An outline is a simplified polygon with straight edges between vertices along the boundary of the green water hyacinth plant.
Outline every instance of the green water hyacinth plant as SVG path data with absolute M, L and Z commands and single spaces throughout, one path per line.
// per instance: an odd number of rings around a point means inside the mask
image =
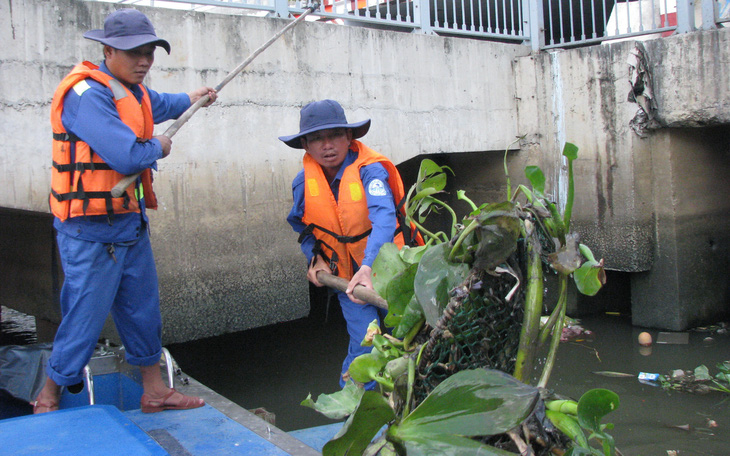
M 520 433 L 522 428 L 544 417 L 545 403 L 539 396 L 552 371 L 566 315 L 568 282 L 572 278 L 581 294 L 596 295 L 605 281 L 603 265 L 570 229 L 574 195 L 572 162 L 577 158 L 578 148 L 568 142 L 562 152 L 568 163 L 568 193 L 562 212 L 546 194 L 544 173 L 537 167 L 527 166 L 525 173 L 529 185 L 519 185 L 513 193 L 504 155 L 507 183 L 507 200 L 477 205 L 461 190 L 456 198 L 468 206 L 470 212 L 460 220 L 450 206 L 439 199 L 452 171 L 429 160 L 422 160 L 417 180 L 406 195 L 405 209 L 408 221 L 416 225 L 426 241 L 424 246 L 398 249 L 394 244 L 384 244 L 373 265 L 373 287 L 388 303 L 388 313 L 383 322 L 392 334 L 381 334 L 376 323 L 363 344 L 374 346 L 371 353 L 355 359 L 348 370 L 353 381 L 364 384 L 375 380 L 378 391 L 364 391 L 351 382 L 341 391 L 301 403 L 335 419 L 348 418 L 341 432 L 325 445 L 323 455 L 506 455 L 505 445 L 525 452 L 529 444 Z M 430 357 L 435 340 L 461 337 L 444 323 L 459 310 L 465 298 L 479 293 L 486 275 L 509 285 L 501 301 L 518 303 L 522 320 L 513 340 L 519 341 L 511 372 L 482 368 L 457 368 L 421 397 L 415 398 L 423 362 Z M 586 442 L 594 436 L 603 444 L 606 456 L 614 454 L 613 441 L 599 422 L 605 412 L 606 394 L 592 393 L 584 398 L 583 412 L 575 415 L 553 410 L 539 427 L 558 428 L 570 438 L 573 454 L 591 450 Z M 550 269 L 558 275 L 558 302 L 541 328 L 545 269 Z M 431 232 L 425 225 L 427 217 L 435 213 L 445 214 L 452 222 L 447 232 Z M 546 361 L 535 386 L 528 385 L 535 376 L 538 349 L 548 348 Z M 546 438 L 556 443 L 561 440 L 546 430 Z M 561 424 L 548 424 L 550 414 Z M 608 402 L 614 407 L 619 403 L 611 397 Z M 586 439 L 582 429 L 592 432 Z

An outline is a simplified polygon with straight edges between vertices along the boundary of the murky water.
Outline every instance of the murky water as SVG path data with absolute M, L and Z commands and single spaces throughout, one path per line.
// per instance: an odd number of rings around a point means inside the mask
M 561 343 L 558 360 L 548 386 L 558 392 L 578 399 L 582 393 L 592 388 L 606 388 L 618 393 L 621 402 L 620 407 L 606 417 L 605 422 L 614 423 L 615 427 L 610 433 L 615 439 L 618 448 L 627 456 L 667 456 L 673 449 L 679 455 L 730 455 L 730 395 L 715 393 L 705 395 L 677 392 L 668 392 L 660 387 L 642 383 L 635 378 L 615 378 L 598 375 L 593 372 L 610 371 L 637 375 L 641 372 L 667 374 L 676 369 L 693 370 L 700 365 L 705 365 L 713 375 L 717 373 L 716 364 L 730 359 L 730 335 L 705 332 L 689 331 L 689 342 L 685 344 L 653 344 L 650 350 L 644 350 L 637 343 L 638 336 L 644 329 L 631 326 L 629 317 L 602 316 L 582 319 L 582 325 L 593 332 L 591 341 Z M 656 342 L 659 331 L 648 330 Z M 712 344 L 702 341 L 707 337 L 712 337 Z M 717 423 L 717 427 L 710 427 L 710 419 Z
M 679 455 L 730 455 L 730 396 L 717 393 L 702 395 L 666 391 L 659 387 L 639 382 L 636 376 L 641 372 L 666 374 L 675 369 L 692 370 L 703 363 L 714 375 L 717 363 L 730 359 L 730 334 L 690 331 L 688 344 L 653 344 L 649 354 L 637 344 L 637 335 L 645 329 L 630 326 L 630 317 L 602 315 L 581 319 L 582 326 L 592 332 L 592 336 L 561 344 L 559 355 L 549 386 L 559 393 L 577 399 L 587 390 L 600 387 L 612 390 L 620 396 L 621 406 L 604 419 L 616 426 L 609 432 L 625 456 L 666 456 L 673 450 Z M 332 421 L 298 404 L 311 393 L 313 397 L 338 390 L 338 372 L 346 350 L 347 336 L 340 312 L 332 311 L 325 322 L 324 315 L 187 343 L 171 345 L 169 349 L 185 372 L 247 409 L 262 407 L 275 414 L 277 426 L 285 431 L 332 423 Z M 3 309 L 2 344 L 10 343 L 6 337 L 18 327 Z M 595 374 L 601 370 L 632 374 L 631 378 L 618 378 Z M 659 331 L 649 330 L 656 342 Z M 23 331 L 25 338 L 28 334 L 27 324 Z M 713 343 L 703 342 L 709 335 Z M 710 420 L 714 421 L 718 427 L 711 427 Z
M 586 391 L 593 388 L 608 388 L 620 396 L 621 406 L 603 420 L 616 426 L 610 433 L 625 456 L 667 456 L 673 449 L 679 455 L 705 455 L 722 456 L 730 454 L 730 396 L 719 393 L 704 395 L 666 391 L 660 387 L 641 383 L 636 377 L 641 372 L 667 374 L 676 369 L 692 370 L 702 364 L 717 374 L 716 364 L 730 359 L 730 335 L 690 331 L 688 345 L 653 344 L 649 353 L 641 353 L 636 336 L 645 329 L 632 327 L 628 317 L 602 315 L 581 320 L 582 326 L 593 333 L 591 337 L 561 344 L 558 359 L 548 386 L 561 394 L 577 399 Z M 329 323 L 307 319 L 199 341 L 171 346 L 171 351 L 186 372 L 246 408 L 263 407 L 276 414 L 276 425 L 286 431 L 333 422 L 298 404 L 310 393 L 316 398 L 319 394 L 337 391 L 337 377 L 346 348 L 346 334 L 340 316 L 331 317 Z M 632 378 L 618 378 L 595 374 L 601 370 L 633 374 Z M 711 345 L 702 342 L 707 336 L 714 338 Z M 659 331 L 648 330 L 656 341 Z M 709 427 L 709 420 L 716 422 L 718 427 Z
M 0 346 L 5 345 L 22 345 L 31 344 L 37 342 L 37 338 L 35 318 L 22 313 L 10 308 L 3 306 L 0 310 Z

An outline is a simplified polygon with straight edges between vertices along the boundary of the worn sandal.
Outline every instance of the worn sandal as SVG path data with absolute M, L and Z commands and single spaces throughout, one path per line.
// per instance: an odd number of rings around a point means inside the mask
M 147 394 L 143 394 L 141 401 L 141 411 L 144 413 L 151 413 L 160 412 L 164 410 L 184 410 L 196 408 L 203 406 L 206 403 L 201 399 L 194 396 L 187 396 L 180 393 L 173 388 L 170 392 L 161 398 L 153 399 Z M 171 402 L 168 400 L 176 394 L 182 397 L 179 401 Z
M 56 411 L 59 409 L 59 405 L 57 401 L 52 401 L 46 402 L 36 399 L 35 401 L 28 403 L 33 406 L 33 413 L 38 414 Z

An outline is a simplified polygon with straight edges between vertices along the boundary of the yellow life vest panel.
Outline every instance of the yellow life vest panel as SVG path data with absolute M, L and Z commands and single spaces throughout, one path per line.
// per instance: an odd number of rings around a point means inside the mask
M 152 187 L 151 169 L 145 169 L 141 176 L 142 187 L 130 186 L 120 198 L 111 197 L 111 189 L 125 176 L 112 169 L 83 141 L 71 133 L 67 132 L 62 123 L 63 101 L 68 91 L 90 78 L 108 87 L 113 92 L 115 104 L 121 119 L 135 134 L 140 142 L 152 139 L 154 125 L 149 94 L 143 84 L 139 85 L 143 93 L 141 104 L 128 88 L 108 74 L 98 70 L 98 66 L 86 61 L 75 67 L 61 82 L 54 93 L 51 110 L 51 122 L 53 133 L 53 162 L 51 186 L 50 205 L 52 213 L 63 222 L 68 218 L 86 215 L 106 215 L 111 217 L 115 214 L 140 212 L 139 201 L 144 196 L 147 209 L 157 209 L 157 202 Z
M 358 154 L 357 160 L 345 168 L 340 182 L 338 200 L 335 199 L 328 182 L 321 167 L 309 154 L 305 154 L 303 159 L 305 184 L 304 193 L 304 212 L 302 222 L 307 225 L 306 234 L 313 234 L 317 240 L 315 249 L 322 248 L 321 255 L 337 268 L 332 271 L 339 276 L 349 280 L 354 275 L 352 259 L 358 266 L 362 264 L 368 236 L 372 228 L 369 218 L 365 192 L 360 175 L 360 169 L 364 166 L 377 162 L 381 163 L 389 175 L 388 182 L 392 192 L 397 213 L 404 214 L 403 210 L 399 205 L 405 194 L 401 177 L 395 165 L 387 158 L 356 140 L 352 140 L 349 148 Z M 400 248 L 405 244 L 402 230 L 398 228 L 393 242 Z M 417 243 L 423 243 L 419 233 Z M 398 223 L 402 226 L 400 216 Z

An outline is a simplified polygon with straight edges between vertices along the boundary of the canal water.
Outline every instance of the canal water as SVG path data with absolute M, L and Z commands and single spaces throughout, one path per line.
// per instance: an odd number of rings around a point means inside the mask
M 715 392 L 703 395 L 664 390 L 655 383 L 643 383 L 638 380 L 640 372 L 667 374 L 676 369 L 692 370 L 704 364 L 714 376 L 717 371 L 716 364 L 730 359 L 730 335 L 719 326 L 689 331 L 686 343 L 656 344 L 660 331 L 631 327 L 630 316 L 610 312 L 580 319 L 580 325 L 590 332 L 560 346 L 558 359 L 548 386 L 560 394 L 578 399 L 585 391 L 594 388 L 606 388 L 618 393 L 621 403 L 617 409 L 603 420 L 616 426 L 609 431 L 624 456 L 706 455 L 721 456 L 730 454 L 730 395 Z M 275 415 L 276 426 L 287 431 L 334 422 L 299 404 L 310 394 L 315 398 L 320 394 L 336 392 L 341 362 L 346 351 L 347 337 L 342 316 L 334 304 L 327 314 L 323 312 L 299 320 L 196 341 L 172 345 L 168 347 L 184 372 L 247 409 L 264 408 Z M 33 337 L 32 331 L 22 329 L 29 322 L 13 323 L 3 308 L 2 344 L 24 343 L 23 338 Z M 644 329 L 652 335 L 654 344 L 649 348 L 638 346 L 637 337 Z M 607 376 L 606 371 L 631 375 L 627 377 Z
M 687 344 L 654 344 L 649 348 L 639 346 L 637 339 L 643 328 L 632 327 L 629 315 L 604 314 L 580 319 L 580 325 L 591 333 L 561 344 L 557 361 L 548 387 L 559 393 L 577 399 L 591 388 L 607 388 L 619 394 L 621 403 L 619 408 L 603 421 L 616 426 L 610 433 L 625 456 L 666 456 L 671 454 L 724 456 L 730 454 L 730 395 L 715 393 L 702 395 L 683 392 L 668 392 L 655 383 L 643 383 L 638 380 L 640 372 L 667 374 L 677 369 L 692 370 L 704 364 L 713 375 L 718 372 L 716 365 L 730 359 L 730 335 L 719 327 L 710 327 L 705 331 L 687 331 Z M 309 318 L 224 336 L 170 346 L 170 350 L 185 372 L 247 409 L 262 407 L 276 415 L 276 426 L 288 431 L 332 422 L 312 410 L 298 405 L 310 393 L 315 399 L 319 394 L 336 392 L 341 361 L 346 351 L 346 332 L 340 314 L 330 311 L 329 319 Z M 606 372 L 630 373 L 631 377 L 611 377 Z M 646 330 L 657 340 L 660 331 Z

